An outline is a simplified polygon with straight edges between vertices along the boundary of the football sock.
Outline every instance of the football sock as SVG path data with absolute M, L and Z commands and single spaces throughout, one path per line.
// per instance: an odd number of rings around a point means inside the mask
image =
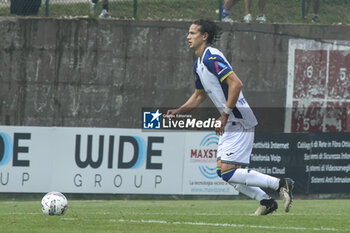
M 217 174 L 220 178 L 221 176 L 221 168 L 217 168 L 216 172 L 217 170 Z
M 224 8 L 222 10 L 222 18 L 223 18 L 227 17 L 230 13 L 230 10 L 228 10 Z
M 247 186 L 242 184 L 231 184 L 236 190 L 245 195 L 251 198 L 252 199 L 256 199 L 254 200 L 260 201 L 266 199 L 270 199 L 272 198 L 261 189 L 258 187 Z
M 249 169 L 238 168 L 236 169 L 232 169 L 225 171 L 221 173 L 222 177 L 222 179 L 230 183 L 243 184 L 248 186 L 252 186 L 264 188 L 270 188 L 274 190 L 278 190 L 279 186 L 279 183 L 280 179 Z

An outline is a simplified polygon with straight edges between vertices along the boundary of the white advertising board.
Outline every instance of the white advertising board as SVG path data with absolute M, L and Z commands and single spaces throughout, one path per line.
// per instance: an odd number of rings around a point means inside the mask
M 139 129 L 82 128 L 54 127 L 34 127 L 0 126 L 0 192 L 25 192 L 38 193 L 56 190 L 68 193 L 108 193 L 131 194 L 197 194 L 227 195 L 237 194 L 231 186 L 224 183 L 216 176 L 216 144 L 215 140 L 203 145 L 202 141 L 210 132 L 156 131 L 147 131 Z M 208 153 L 201 158 L 200 153 Z M 192 157 L 196 153 L 197 158 Z M 211 157 L 207 158 L 210 153 Z
M 184 176 L 183 181 L 184 193 L 189 194 L 222 195 L 231 195 L 235 194 L 238 195 L 238 192 L 230 185 L 217 176 L 216 167 L 217 169 L 217 145 L 219 138 L 214 132 L 193 132 L 186 135 L 185 151 L 184 156 Z

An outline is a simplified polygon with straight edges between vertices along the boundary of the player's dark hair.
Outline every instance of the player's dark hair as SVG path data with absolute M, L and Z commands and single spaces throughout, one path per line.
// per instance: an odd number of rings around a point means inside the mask
M 206 19 L 200 19 L 195 21 L 192 23 L 200 26 L 200 29 L 199 29 L 202 35 L 206 32 L 207 34 L 208 32 L 208 41 L 207 39 L 208 44 L 212 44 L 220 39 L 221 33 L 221 28 L 214 22 L 210 20 Z

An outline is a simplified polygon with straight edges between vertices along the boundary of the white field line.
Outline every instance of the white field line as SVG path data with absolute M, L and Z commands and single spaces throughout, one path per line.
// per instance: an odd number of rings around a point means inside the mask
M 120 220 L 112 219 L 107 220 L 110 222 L 114 222 L 137 223 L 157 224 L 178 225 L 182 225 L 205 226 L 227 227 L 238 228 L 243 228 L 266 229 L 288 230 L 303 231 L 309 232 L 313 231 L 317 231 L 338 232 L 349 232 L 350 230 L 350 229 L 345 228 L 341 229 L 335 228 L 327 228 L 321 227 L 311 228 L 303 227 L 285 226 L 287 227 L 279 226 L 275 226 L 253 225 L 241 224 L 221 223 L 217 223 L 195 222 L 173 222 L 161 220 L 132 220 L 118 219 Z M 64 217 L 60 220 L 67 221 L 75 221 L 80 220 L 77 218 L 70 218 Z M 41 214 L 42 216 L 42 213 L 25 213 L 26 215 L 30 214 L 34 215 Z M 10 214 L 24 214 L 22 213 L 6 213 L 7 215 Z M 79 219 L 81 220 L 85 220 L 86 219 Z
M 135 223 L 142 223 L 159 224 L 180 225 L 185 225 L 206 226 L 216 226 L 220 227 L 247 228 L 269 229 L 288 230 L 304 231 L 308 232 L 313 231 L 318 231 L 337 232 L 349 232 L 350 229 L 325 228 L 322 227 L 318 228 L 295 227 L 287 227 L 255 225 L 238 224 L 218 223 L 193 222 L 171 222 L 160 220 L 129 220 L 119 219 L 118 222 Z M 116 220 L 109 220 L 113 222 Z
M 324 213 L 306 214 L 300 213 L 287 213 L 289 214 L 283 213 L 274 213 L 271 215 L 276 216 L 286 216 L 284 215 L 293 216 L 306 216 L 304 215 L 311 216 L 316 216 L 314 217 L 321 216 L 344 216 L 344 213 L 340 214 Z M 188 214 L 186 215 L 193 216 L 244 216 L 259 217 L 252 214 L 244 214 L 224 213 L 219 214 L 215 213 L 191 213 L 193 214 Z M 32 213 L 24 212 L 16 212 L 4 213 L 0 213 L 0 215 L 38 215 L 43 214 L 39 211 L 37 212 Z M 154 213 L 142 213 L 138 212 L 132 213 L 129 212 L 129 214 L 136 215 L 149 215 L 147 216 L 156 215 L 162 215 L 166 214 L 164 212 Z M 110 212 L 96 212 L 92 213 L 86 213 L 89 215 L 108 215 L 113 214 Z M 187 214 L 179 213 L 166 213 L 167 215 L 178 216 L 183 216 Z
M 344 216 L 344 213 L 340 214 L 326 213 L 316 213 L 312 214 L 298 213 L 274 213 L 271 215 L 276 216 L 287 216 L 285 215 L 292 216 L 306 216 L 304 215 L 311 216 Z M 243 214 L 225 213 L 192 213 L 187 215 L 191 216 L 195 215 L 193 216 L 252 216 L 256 217 L 255 215 L 251 214 Z M 142 213 L 138 212 L 132 213 L 128 212 L 131 214 L 138 215 L 162 215 L 166 214 L 163 212 L 155 213 Z M 168 215 L 176 215 L 181 216 L 185 215 L 187 214 L 179 213 L 166 213 Z
M 40 212 L 34 213 L 18 212 L 13 212 L 15 213 L 0 213 L 0 215 L 41 215 L 44 213 Z
M 229 213 L 225 214 L 218 214 L 212 213 L 214 214 L 208 213 L 196 213 L 194 214 L 187 214 L 190 216 L 244 216 L 259 217 L 252 214 L 233 214 Z M 43 213 L 39 212 L 34 213 L 20 212 L 14 212 L 10 213 L 0 213 L 0 215 L 40 215 Z M 334 214 L 330 213 L 328 214 L 322 213 L 318 213 L 316 214 L 306 214 L 309 216 L 344 216 L 344 214 Z M 305 216 L 305 214 L 290 213 L 286 214 L 273 213 L 272 215 L 275 216 L 286 216 L 284 215 L 293 216 Z M 147 216 L 156 215 L 164 215 L 164 213 L 142 213 L 136 212 L 130 214 L 137 215 L 149 215 Z M 89 215 L 108 215 L 113 214 L 110 212 L 99 212 L 95 213 L 86 213 Z M 167 215 L 178 216 L 183 216 L 186 214 L 180 213 L 167 213 Z
M 69 221 L 75 221 L 79 219 L 75 218 L 62 218 L 62 220 Z

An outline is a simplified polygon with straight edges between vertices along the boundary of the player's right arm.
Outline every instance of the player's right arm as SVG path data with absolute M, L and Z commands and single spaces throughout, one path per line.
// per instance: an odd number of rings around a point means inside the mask
M 177 114 L 182 114 L 187 113 L 199 106 L 207 97 L 206 91 L 197 89 L 195 91 L 189 99 L 180 107 L 176 109 L 174 109 L 168 110 L 167 114 L 168 118 L 173 118 L 171 117 Z

